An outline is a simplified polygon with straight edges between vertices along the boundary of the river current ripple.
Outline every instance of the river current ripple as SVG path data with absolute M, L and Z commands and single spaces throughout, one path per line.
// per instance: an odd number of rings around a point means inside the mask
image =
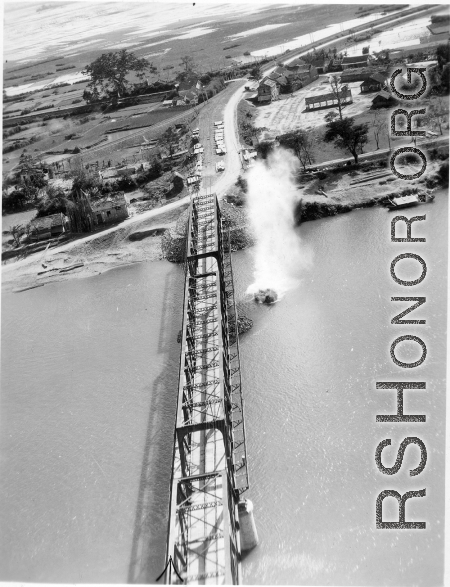
M 389 277 L 390 262 L 403 248 L 389 243 L 391 214 L 384 209 L 371 209 L 304 224 L 301 228 L 302 241 L 315 252 L 313 266 L 305 272 L 298 287 L 288 292 L 280 303 L 265 307 L 246 300 L 244 306 L 255 327 L 242 338 L 241 353 L 251 487 L 247 495 L 253 502 L 261 544 L 243 559 L 243 577 L 246 584 L 359 585 L 421 585 L 438 583 L 442 575 L 444 487 L 445 341 L 447 242 L 447 197 L 441 192 L 434 203 L 421 208 L 428 218 L 422 230 L 428 239 L 423 253 L 429 268 L 426 281 L 412 293 L 405 294 Z M 83 582 L 152 582 L 163 569 L 178 371 L 183 269 L 163 261 L 124 267 L 96 277 L 58 283 L 17 294 L 5 294 L 2 299 L 1 524 L 0 579 L 11 581 Z M 389 345 L 398 334 L 389 321 L 397 309 L 390 300 L 391 295 L 427 295 L 426 324 L 419 333 L 426 337 L 430 357 L 413 376 L 427 381 L 427 393 L 407 399 L 409 411 L 431 415 L 419 431 L 375 424 L 375 414 L 392 411 L 393 397 L 375 391 L 375 381 L 400 377 L 389 357 Z M 429 488 L 429 497 L 421 504 L 408 506 L 408 516 L 429 522 L 426 532 L 382 532 L 375 530 L 375 497 L 381 490 L 395 486 L 405 489 Z M 377 471 L 373 456 L 377 443 L 391 437 L 393 446 L 414 432 L 428 444 L 429 466 L 413 481 L 404 472 L 417 465 L 415 449 L 408 450 L 398 479 L 387 478 Z M 252 249 L 236 253 L 233 258 L 237 298 L 242 301 L 252 277 Z

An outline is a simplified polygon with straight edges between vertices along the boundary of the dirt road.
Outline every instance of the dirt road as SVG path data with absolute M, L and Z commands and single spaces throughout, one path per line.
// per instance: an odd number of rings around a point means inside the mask
M 236 110 L 244 89 L 246 79 L 232 81 L 225 90 L 210 102 L 210 105 L 201 112 L 198 119 L 199 136 L 200 142 L 204 148 L 202 176 L 203 180 L 201 193 L 210 193 L 215 192 L 218 196 L 222 196 L 236 180 L 241 168 L 238 152 L 240 148 L 237 129 Z M 224 138 L 227 151 L 227 155 L 217 155 L 215 151 L 214 134 L 214 121 L 224 120 Z M 225 166 L 225 172 L 216 172 L 216 162 L 223 162 Z
M 227 152 L 225 163 L 225 169 L 214 183 L 212 188 L 220 199 L 228 189 L 234 184 L 238 176 L 242 170 L 241 160 L 239 154 L 241 148 L 239 138 L 237 124 L 237 106 L 242 97 L 244 91 L 245 81 L 241 82 L 234 82 L 234 91 L 223 112 L 224 128 L 225 132 L 224 135 Z

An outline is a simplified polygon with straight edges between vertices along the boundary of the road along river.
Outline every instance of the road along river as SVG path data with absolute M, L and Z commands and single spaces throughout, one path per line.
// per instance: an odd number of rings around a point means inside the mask
M 406 397 L 409 412 L 429 414 L 421 430 L 407 428 L 427 442 L 429 463 L 421 475 L 411 479 L 406 472 L 418 464 L 416 449 L 408 449 L 400 474 L 393 478 L 381 475 L 373 462 L 377 442 L 390 437 L 396 447 L 406 431 L 375 423 L 376 413 L 389 413 L 396 403 L 390 392 L 376 393 L 374 382 L 400 376 L 389 356 L 389 345 L 398 333 L 389 321 L 400 310 L 389 300 L 392 295 L 405 295 L 390 278 L 389 267 L 399 248 L 389 242 L 391 213 L 382 208 L 358 210 L 346 215 L 305 223 L 300 229 L 304 245 L 313 251 L 314 261 L 299 285 L 273 306 L 256 305 L 243 294 L 252 280 L 252 248 L 233 255 L 236 291 L 255 327 L 242 338 L 241 351 L 252 497 L 261 544 L 244 559 L 243 573 L 246 584 L 280 584 L 413 585 L 438 584 L 442 577 L 444 483 L 445 343 L 447 245 L 447 197 L 442 191 L 434 203 L 419 208 L 428 217 L 420 233 L 426 235 L 427 278 L 413 295 L 427 295 L 424 330 L 429 356 L 416 375 L 427 382 L 427 392 Z M 177 335 L 180 328 L 183 279 L 183 268 L 160 261 L 123 267 L 95 277 L 51 284 L 34 290 L 4 294 L 2 307 L 1 522 L 0 580 L 11 581 L 70 582 L 152 582 L 163 568 L 179 354 Z M 407 510 L 410 519 L 427 520 L 427 532 L 384 532 L 375 530 L 375 497 L 380 491 L 388 488 L 427 489 L 427 500 L 412 500 Z

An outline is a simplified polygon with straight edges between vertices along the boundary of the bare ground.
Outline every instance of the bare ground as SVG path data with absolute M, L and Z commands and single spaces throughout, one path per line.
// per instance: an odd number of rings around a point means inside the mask
M 189 205 L 186 203 L 156 216 L 145 217 L 139 220 L 96 235 L 88 239 L 81 239 L 64 246 L 35 254 L 26 259 L 2 266 L 2 291 L 19 291 L 26 288 L 36 287 L 49 283 L 75 278 L 82 278 L 96 275 L 117 267 L 138 262 L 159 260 L 163 258 L 161 248 L 161 236 L 150 236 L 138 241 L 130 241 L 129 237 L 132 233 L 153 228 L 173 228 L 181 212 Z M 62 273 L 58 271 L 80 264 L 84 265 Z

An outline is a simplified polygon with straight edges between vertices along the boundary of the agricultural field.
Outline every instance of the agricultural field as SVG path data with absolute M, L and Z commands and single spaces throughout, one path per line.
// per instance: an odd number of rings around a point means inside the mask
M 28 91 L 35 92 L 16 101 L 4 103 L 4 118 L 37 109 L 49 113 L 85 103 L 82 96 L 87 84 L 81 73 L 85 66 L 105 52 L 125 48 L 150 61 L 158 71 L 147 75 L 148 82 L 173 81 L 183 69 L 181 58 L 188 53 L 200 74 L 213 69 L 222 69 L 253 59 L 251 53 L 263 55 L 265 48 L 282 47 L 309 34 L 319 37 L 330 27 L 339 22 L 359 24 L 368 16 L 374 16 L 388 5 L 367 5 L 363 10 L 354 5 L 286 6 L 256 6 L 242 8 L 239 15 L 225 7 L 213 14 L 197 12 L 180 24 L 166 21 L 157 29 L 147 26 L 148 6 L 137 4 L 131 8 L 85 7 L 92 33 L 80 39 L 71 24 L 70 13 L 57 8 L 35 13 L 34 18 L 27 22 L 25 12 L 17 22 L 16 35 L 4 41 L 11 55 L 5 55 L 4 86 L 7 95 Z M 114 119 L 104 119 L 100 113 L 80 117 L 59 118 L 46 124 L 32 123 L 27 130 L 7 139 L 6 145 L 14 144 L 14 140 L 35 138 L 33 144 L 25 145 L 28 154 L 39 155 L 49 150 L 56 151 L 76 148 L 97 150 L 106 145 L 105 153 L 109 155 L 118 147 L 118 140 L 132 138 L 142 128 L 145 138 L 149 139 L 146 129 L 161 124 L 172 115 L 173 111 L 160 109 L 149 104 L 114 111 Z M 300 125 L 310 129 L 321 125 L 322 113 L 303 115 L 302 92 L 280 103 L 281 109 L 275 104 L 261 108 L 257 124 L 278 131 Z M 51 49 L 33 44 L 32 31 L 44 25 L 48 31 Z M 3 170 L 8 173 L 17 164 L 23 148 L 3 154 Z M 18 41 L 20 30 L 25 26 L 29 27 L 31 39 L 26 48 Z M 356 99 L 352 109 L 364 108 L 364 104 Z M 70 84 L 62 87 L 43 87 L 62 82 Z M 101 35 L 95 34 L 97 24 L 101 29 Z M 315 86 L 310 86 L 308 92 L 315 91 Z M 159 133 L 159 125 L 151 134 Z M 76 135 L 70 139 L 64 138 L 71 134 Z M 10 18 L 7 10 L 5 18 Z
M 145 104 L 122 109 L 109 114 L 95 113 L 87 115 L 75 115 L 64 118 L 59 118 L 29 123 L 22 126 L 23 130 L 4 139 L 4 147 L 16 141 L 27 140 L 35 136 L 36 140 L 31 144 L 3 154 L 3 171 L 8 172 L 17 164 L 24 149 L 34 156 L 39 153 L 42 160 L 46 160 L 45 153 L 49 151 L 63 153 L 66 148 L 71 151 L 77 147 L 83 150 L 95 147 L 101 142 L 117 142 L 117 140 L 135 136 L 138 130 L 142 131 L 139 141 L 144 143 L 143 134 L 147 140 L 153 137 L 153 133 L 147 133 L 155 124 L 158 128 L 166 121 L 183 114 L 191 109 L 184 107 L 161 107 L 159 103 Z
M 173 79 L 182 69 L 180 58 L 188 52 L 203 71 L 226 67 L 234 61 L 245 60 L 244 53 L 263 50 L 267 47 L 283 43 L 317 29 L 317 22 L 322 28 L 346 19 L 355 19 L 362 16 L 355 5 L 297 6 L 279 6 L 275 7 L 250 5 L 242 8 L 237 16 L 234 10 L 225 8 L 210 15 L 193 15 L 180 24 L 173 22 L 154 30 L 148 24 L 150 8 L 146 5 L 138 3 L 132 7 L 105 6 L 102 11 L 95 7 L 86 7 L 86 16 L 89 20 L 92 36 L 79 40 L 75 29 L 62 16 L 57 9 L 35 14 L 35 19 L 27 23 L 23 16 L 17 31 L 26 24 L 31 33 L 35 27 L 45 26 L 60 57 L 54 58 L 55 50 L 45 55 L 43 46 L 33 46 L 32 37 L 25 48 L 17 36 L 5 39 L 5 46 L 18 56 L 15 63 L 8 54 L 4 70 L 4 88 L 10 88 L 28 85 L 31 90 L 39 84 L 54 82 L 59 79 L 79 74 L 86 65 L 103 53 L 125 47 L 140 57 L 145 57 L 158 68 L 158 75 L 149 79 Z M 41 79 L 31 80 L 31 76 L 45 76 Z M 34 64 L 29 61 L 39 59 Z
M 54 107 L 55 108 L 62 108 L 71 106 L 76 99 L 81 101 L 76 104 L 85 104 L 82 95 L 87 84 L 88 83 L 85 82 L 72 85 L 44 89 L 36 91 L 22 99 L 19 98 L 11 102 L 4 102 L 3 107 L 3 113 L 5 117 L 18 116 L 24 110 L 33 110 L 36 108 L 42 109 Z

